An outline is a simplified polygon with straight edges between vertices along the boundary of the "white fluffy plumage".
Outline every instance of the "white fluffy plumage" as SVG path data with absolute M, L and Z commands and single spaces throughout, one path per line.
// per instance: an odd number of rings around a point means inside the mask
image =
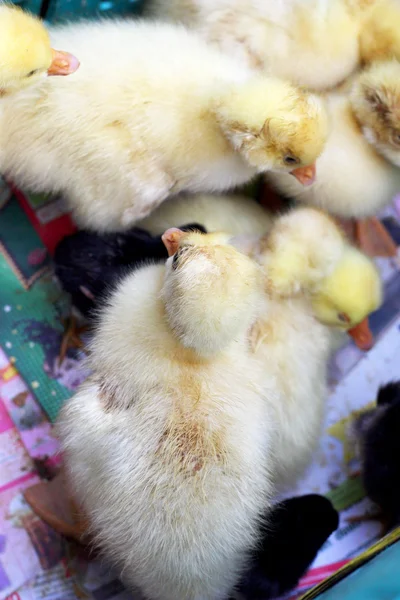
M 269 470 L 271 429 L 262 365 L 250 351 L 247 333 L 257 314 L 262 287 L 259 266 L 224 243 L 226 238 L 190 234 L 185 240 L 177 260 L 170 258 L 165 266 L 151 266 L 140 269 L 122 281 L 101 317 L 91 353 L 92 377 L 63 409 L 58 426 L 69 476 L 77 500 L 82 506 L 100 545 L 119 570 L 128 586 L 139 586 L 151 600 L 196 600 L 200 598 L 225 598 L 245 567 L 248 553 L 257 541 L 257 520 L 269 505 L 272 486 Z

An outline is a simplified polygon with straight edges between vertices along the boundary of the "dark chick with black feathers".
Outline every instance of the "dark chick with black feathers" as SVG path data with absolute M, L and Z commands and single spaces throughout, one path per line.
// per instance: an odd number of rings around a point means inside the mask
M 400 525 L 400 381 L 394 381 L 380 388 L 377 398 L 377 406 L 359 416 L 354 423 L 354 432 L 357 438 L 361 460 L 361 471 L 364 488 L 368 496 L 378 506 L 379 514 L 373 516 L 382 522 L 384 529 L 384 533 Z
M 330 535 L 337 529 L 339 522 L 339 515 L 327 498 L 316 494 L 311 494 L 285 500 L 276 505 L 269 513 L 267 523 L 263 526 L 261 543 L 253 558 L 253 564 L 238 586 L 239 597 L 248 600 L 269 600 L 277 597 L 295 588 L 301 578 L 306 572 L 316 557 L 319 551 Z
M 98 235 L 87 231 L 80 231 L 63 239 L 58 245 L 54 255 L 55 273 L 64 290 L 70 294 L 73 304 L 85 318 L 89 318 L 102 301 L 105 295 L 124 274 L 146 263 L 153 261 L 162 261 L 168 259 L 168 254 L 160 236 L 153 236 L 143 229 L 135 228 L 128 232 Z M 190 224 L 179 228 L 185 230 L 196 229 L 205 233 L 205 228 L 198 224 Z

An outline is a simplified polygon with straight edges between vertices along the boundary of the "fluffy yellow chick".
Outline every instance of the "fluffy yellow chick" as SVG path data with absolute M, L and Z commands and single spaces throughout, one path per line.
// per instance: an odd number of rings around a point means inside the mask
M 222 191 L 247 182 L 258 173 L 271 170 L 291 172 L 306 185 L 313 180 L 313 163 L 323 148 L 327 134 L 327 116 L 321 100 L 283 81 L 254 74 L 180 26 L 130 21 L 102 21 L 69 25 L 51 30 L 53 42 L 70 47 L 81 58 L 82 64 L 75 76 L 66 82 L 63 78 L 48 78 L 33 97 L 21 94 L 2 105 L 0 116 L 0 170 L 17 183 L 30 189 L 65 194 L 79 224 L 102 231 L 128 228 L 136 221 L 145 217 L 169 196 L 179 192 Z
M 307 293 L 317 285 L 318 292 L 312 301 L 315 308 L 315 315 L 325 324 L 348 330 L 359 324 L 379 303 L 380 288 L 375 267 L 365 255 L 345 242 L 342 233 L 327 215 L 315 209 L 299 209 L 279 220 L 252 199 L 242 196 L 228 195 L 214 196 L 196 195 L 191 197 L 177 197 L 166 202 L 139 224 L 155 235 L 160 235 L 166 228 L 173 227 L 180 223 L 200 223 L 209 231 L 225 231 L 233 236 L 232 243 L 251 255 L 264 256 L 264 250 L 276 249 L 273 259 L 266 253 L 263 259 L 268 263 L 268 271 L 280 295 L 297 294 L 306 289 Z M 355 332 L 356 340 L 361 346 L 364 333 L 362 329 Z M 320 261 L 316 260 L 319 254 L 321 238 L 324 238 L 324 250 L 320 255 Z M 294 224 L 288 228 L 287 222 Z
M 162 0 L 150 0 L 148 9 L 151 14 L 171 20 L 183 22 L 197 31 L 208 41 L 216 45 L 229 55 L 233 55 L 253 68 L 285 78 L 300 85 L 319 91 L 337 87 L 363 64 L 394 57 L 400 59 L 400 0 L 282 0 L 278 2 L 270 0 L 171 0 L 167 3 Z
M 400 4 L 399 0 L 372 0 L 367 7 L 361 14 L 359 43 L 360 51 L 360 60 L 364 63 L 369 64 L 377 60 L 385 60 L 393 58 L 400 59 Z
M 49 35 L 42 22 L 32 15 L 22 11 L 20 8 L 3 3 L 0 7 L 0 97 L 32 85 L 47 75 L 68 75 L 76 71 L 79 66 L 78 60 L 69 53 L 55 50 L 51 48 Z
M 355 116 L 362 127 L 365 138 L 387 159 L 396 166 L 400 167 L 400 63 L 396 59 L 373 64 L 360 75 L 351 93 L 351 100 Z M 400 191 L 400 185 L 396 190 Z
M 366 316 L 378 308 L 382 300 L 380 277 L 374 263 L 361 252 L 346 242 L 342 233 L 332 219 L 324 213 L 313 209 L 301 208 L 278 220 L 265 242 L 268 252 L 263 254 L 263 263 L 267 271 L 271 290 L 280 296 L 285 297 L 306 292 L 311 299 L 315 315 L 322 323 L 349 331 L 363 321 Z M 322 246 L 322 236 L 325 242 Z
M 154 235 L 161 235 L 166 229 L 186 223 L 197 223 L 203 225 L 208 232 L 223 231 L 233 235 L 241 235 L 260 236 L 264 234 L 271 228 L 273 220 L 272 215 L 252 198 L 241 195 L 234 195 L 199 194 L 191 196 L 183 195 L 172 198 L 161 205 L 144 220 L 139 222 L 138 226 L 148 230 Z
M 389 121 L 381 111 L 383 105 L 375 101 L 380 93 L 380 77 L 371 78 L 371 87 L 364 85 L 370 76 L 365 73 L 356 78 L 355 85 L 350 97 L 346 94 L 331 94 L 328 98 L 328 109 L 333 127 L 324 150 L 317 162 L 317 174 L 315 183 L 309 187 L 298 186 L 294 178 L 278 173 L 268 173 L 267 178 L 279 192 L 300 202 L 322 208 L 335 216 L 347 219 L 362 219 L 374 216 L 392 201 L 395 194 L 400 191 L 400 170 L 394 164 L 399 155 L 396 151 L 395 140 L 395 130 Z M 376 236 L 377 242 L 381 237 L 381 248 L 385 248 L 387 244 L 385 232 L 381 232 L 378 224 L 371 220 L 371 234 Z M 368 240 L 362 239 L 360 224 L 357 224 L 356 238 L 362 248 L 368 249 Z M 382 85 L 383 96 L 388 90 L 388 99 L 393 100 L 393 92 Z M 396 90 L 396 79 L 392 78 L 392 90 Z M 396 108 L 394 103 L 391 110 L 395 121 Z M 383 65 L 377 68 L 379 72 L 384 68 Z M 375 223 L 376 235 L 372 226 Z M 385 159 L 391 159 L 392 163 Z
M 195 600 L 227 597 L 246 564 L 249 551 L 256 545 L 258 520 L 270 504 L 272 488 L 269 466 L 271 455 L 271 423 L 263 365 L 249 350 L 248 330 L 257 315 L 258 298 L 263 291 L 260 269 L 253 261 L 226 244 L 226 235 L 203 236 L 168 230 L 163 237 L 171 256 L 166 264 L 143 267 L 123 280 L 100 317 L 90 357 L 92 377 L 63 408 L 58 427 L 66 466 L 74 494 L 96 536 L 96 541 L 115 566 L 128 588 L 140 588 L 145 596 L 154 600 Z
M 382 292 L 379 274 L 371 260 L 349 245 L 332 219 L 316 209 L 298 208 L 277 219 L 270 233 L 261 239 L 255 258 L 263 265 L 267 279 L 264 315 L 253 327 L 251 342 L 257 356 L 264 361 L 266 382 L 273 378 L 276 383 L 278 396 L 267 400 L 273 411 L 275 424 L 275 437 L 273 441 L 274 465 L 273 472 L 275 483 L 283 487 L 294 484 L 295 479 L 301 475 L 311 460 L 321 434 L 327 393 L 326 384 L 328 360 L 336 342 L 335 330 L 343 331 L 364 322 L 365 317 L 381 304 Z M 351 332 L 360 345 L 368 347 L 368 329 L 357 327 Z
M 198 222 L 204 225 L 209 232 L 224 230 L 233 236 L 232 243 L 251 255 L 264 256 L 274 288 L 283 296 L 299 293 L 307 289 L 307 296 L 314 287 L 318 290 L 312 299 L 316 317 L 323 323 L 344 330 L 350 330 L 361 323 L 368 314 L 378 307 L 380 300 L 380 286 L 377 272 L 372 262 L 362 253 L 345 242 L 342 233 L 329 217 L 320 211 L 312 209 L 298 209 L 288 216 L 277 219 L 252 199 L 240 196 L 209 196 L 200 195 L 191 197 L 179 197 L 168 201 L 140 224 L 155 235 L 160 234 L 166 227 L 172 227 L 180 223 Z M 365 347 L 372 341 L 365 323 L 351 332 L 361 347 Z M 317 261 L 322 237 L 324 239 L 324 250 Z M 264 245 L 267 250 L 275 249 L 273 256 L 264 253 Z M 295 223 L 288 229 L 288 223 Z
M 183 22 L 196 30 L 208 41 L 215 44 L 228 54 L 240 59 L 252 68 L 276 75 L 315 90 L 319 90 L 334 87 L 348 76 L 356 69 L 359 59 L 358 39 L 359 21 L 352 13 L 345 0 L 255 0 L 154 0 L 149 2 L 149 10 L 153 15 Z
M 360 324 L 368 314 L 375 311 L 380 306 L 382 299 L 382 292 L 377 270 L 372 262 L 363 254 L 353 247 L 345 247 L 340 261 L 333 271 L 317 288 L 313 294 L 312 303 L 317 318 L 322 322 L 352 332 L 356 326 Z M 356 338 L 364 344 L 364 337 Z

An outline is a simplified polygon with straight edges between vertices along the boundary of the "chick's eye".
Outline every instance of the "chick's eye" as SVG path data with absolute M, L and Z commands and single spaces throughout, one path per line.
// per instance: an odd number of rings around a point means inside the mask
M 30 71 L 26 76 L 27 78 L 31 77 L 37 73 L 38 73 L 39 69 L 37 69 Z
M 172 264 L 172 269 L 174 270 L 176 269 L 178 265 L 179 259 L 188 249 L 189 248 L 188 246 L 184 246 L 175 253 L 173 257 Z
M 288 154 L 284 156 L 283 160 L 286 165 L 292 165 L 299 164 L 299 162 L 300 162 L 298 158 L 292 155 Z
M 340 312 L 342 313 L 338 313 L 338 320 L 344 323 L 350 323 L 350 319 L 346 313 Z
M 179 256 L 179 252 L 176 252 L 173 257 L 172 264 L 172 268 L 174 271 L 177 267 Z
M 395 131 L 392 133 L 391 140 L 392 138 L 392 143 L 398 146 L 400 146 L 400 131 Z

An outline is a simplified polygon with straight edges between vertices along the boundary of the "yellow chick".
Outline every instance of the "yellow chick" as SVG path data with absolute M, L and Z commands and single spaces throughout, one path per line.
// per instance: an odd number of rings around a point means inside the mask
M 375 62 L 367 69 L 362 72 L 353 88 L 351 95 L 351 100 L 354 113 L 362 128 L 365 137 L 374 148 L 395 166 L 400 167 L 400 62 L 396 60 Z M 399 185 L 396 191 L 400 191 Z
M 0 97 L 32 85 L 47 75 L 68 75 L 76 71 L 79 66 L 79 61 L 72 55 L 66 52 L 55 50 L 51 48 L 49 35 L 43 24 L 39 19 L 17 7 L 2 3 L 0 7 Z
M 397 63 L 379 63 L 356 77 L 351 93 L 332 94 L 328 96 L 327 102 L 332 128 L 323 152 L 316 163 L 317 176 L 314 184 L 306 188 L 297 184 L 293 177 L 277 173 L 268 173 L 267 178 L 280 193 L 303 203 L 319 207 L 338 217 L 346 219 L 363 219 L 373 217 L 393 200 L 394 195 L 400 191 L 400 171 L 396 165 L 400 165 L 400 131 L 396 127 L 396 119 L 400 126 L 400 114 L 396 105 L 396 98 L 400 98 L 398 80 L 400 69 Z M 374 237 L 376 246 L 384 253 L 389 246 L 394 246 L 388 235 L 380 226 L 376 219 L 371 219 L 369 223 L 371 240 Z M 370 244 L 363 233 L 364 224 L 356 223 L 356 239 L 360 247 L 370 253 Z
M 282 297 L 306 292 L 311 299 L 315 317 L 324 324 L 346 330 L 351 330 L 379 307 L 382 301 L 382 292 L 379 274 L 373 262 L 357 249 L 346 242 L 342 233 L 332 219 L 324 213 L 313 209 L 303 208 L 296 210 L 279 220 L 266 240 L 269 253 L 265 255 L 264 265 L 267 270 L 269 282 L 272 291 Z M 324 235 L 324 244 L 320 241 Z
M 170 20 L 183 22 L 197 31 L 202 37 L 230 55 L 235 56 L 253 69 L 276 75 L 313 90 L 318 91 L 336 88 L 364 64 L 369 64 L 374 61 L 395 58 L 400 59 L 400 4 L 398 0 L 282 0 L 278 2 L 271 0 L 260 2 L 256 0 L 173 0 L 167 2 L 161 0 L 150 0 L 148 10 L 150 14 Z
M 191 196 L 180 195 L 165 202 L 145 219 L 139 222 L 138 226 L 142 227 L 154 235 L 160 235 L 169 228 L 178 226 L 187 223 L 197 223 L 203 225 L 208 232 L 223 231 L 233 235 L 241 235 L 260 236 L 266 233 L 272 226 L 273 218 L 271 214 L 252 198 L 241 195 L 234 195 L 199 194 Z
M 218 203 L 213 197 L 196 196 L 191 198 L 171 200 L 147 219 L 146 226 L 154 227 L 153 232 L 160 233 L 159 227 L 166 223 L 200 222 L 210 230 L 223 228 L 224 220 L 228 231 L 235 236 L 230 242 L 241 248 L 263 266 L 267 279 L 263 316 L 253 325 L 250 340 L 256 354 L 263 361 L 267 383 L 272 380 L 276 382 L 278 395 L 270 401 L 275 420 L 274 464 L 273 473 L 275 482 L 280 486 L 293 485 L 295 479 L 301 475 L 310 461 L 321 433 L 326 395 L 326 370 L 329 357 L 337 341 L 337 332 L 349 332 L 359 347 L 366 349 L 373 344 L 366 317 L 381 304 L 382 292 L 379 274 L 373 263 L 360 252 L 348 244 L 342 232 L 331 218 L 319 210 L 308 208 L 299 208 L 275 219 L 250 199 L 223 196 Z M 252 236 L 252 245 L 243 248 L 242 236 L 237 234 Z M 259 236 L 263 227 L 265 235 Z
M 377 270 L 372 262 L 363 254 L 350 246 L 345 248 L 339 263 L 333 271 L 317 288 L 313 293 L 312 300 L 313 307 L 316 317 L 322 322 L 345 330 L 349 330 L 355 335 L 354 328 L 362 322 L 369 313 L 376 311 L 382 301 L 382 292 Z M 360 342 L 364 345 L 364 338 L 357 337 Z M 365 344 L 368 344 L 369 340 L 365 340 Z
M 182 26 L 158 23 L 112 20 L 73 24 L 51 30 L 52 40 L 60 46 L 68 46 L 80 57 L 82 64 L 75 76 L 66 82 L 61 78 L 47 78 L 32 102 L 21 95 L 3 104 L 0 116 L 0 170 L 23 188 L 64 194 L 80 224 L 103 231 L 127 228 L 150 213 L 168 197 L 181 192 L 217 192 L 233 188 L 250 180 L 258 173 L 274 170 L 292 173 L 305 186 L 314 179 L 314 162 L 323 149 L 328 129 L 324 101 L 284 81 L 256 74 L 207 44 Z
M 359 59 L 358 39 L 359 21 L 352 13 L 345 0 L 284 0 L 279 2 L 268 0 L 262 2 L 256 0 L 171 0 L 151 0 L 148 9 L 152 15 L 183 22 L 196 30 L 208 41 L 216 45 L 226 53 L 239 59 L 252 68 L 287 79 L 297 84 L 316 90 L 331 88 L 340 83 L 356 69 Z
M 326 397 L 327 364 L 336 342 L 336 331 L 350 330 L 358 343 L 366 348 L 371 342 L 367 327 L 359 327 L 360 322 L 365 325 L 365 317 L 381 305 L 382 291 L 379 274 L 372 261 L 350 246 L 332 219 L 316 209 L 298 208 L 276 220 L 270 233 L 260 240 L 258 249 L 254 256 L 263 266 L 267 281 L 264 314 L 253 327 L 250 340 L 256 356 L 264 362 L 266 383 L 272 378 L 276 383 L 278 396 L 266 399 L 273 412 L 275 429 L 273 471 L 275 483 L 283 487 L 294 484 L 295 479 L 301 476 L 312 458 L 322 431 Z
M 359 43 L 360 59 L 362 63 L 369 64 L 377 60 L 387 60 L 393 58 L 400 59 L 400 4 L 398 0 L 371 0 L 365 11 L 361 12 Z
M 229 244 L 230 234 L 216 232 L 206 235 L 196 232 L 184 233 L 178 229 L 172 227 L 161 237 L 170 255 L 173 259 L 167 272 L 162 295 L 169 324 L 184 347 L 192 348 L 201 356 L 211 356 L 222 350 L 243 331 L 243 324 L 250 315 L 254 314 L 257 303 L 257 292 L 261 297 L 262 291 L 261 278 L 261 272 L 252 261 Z M 207 318 L 203 315 L 207 305 Z M 211 270 L 210 263 L 216 265 Z
M 146 597 L 155 600 L 195 600 L 227 597 L 238 580 L 247 562 L 249 551 L 257 544 L 259 519 L 271 503 L 272 486 L 270 473 L 272 425 L 267 401 L 270 393 L 264 383 L 264 367 L 249 349 L 248 330 L 258 313 L 259 297 L 263 295 L 262 274 L 254 261 L 227 245 L 225 235 L 184 234 L 176 229 L 165 232 L 163 239 L 171 256 L 164 265 L 150 265 L 137 270 L 121 282 L 99 319 L 90 356 L 92 377 L 62 409 L 58 427 L 65 463 L 75 498 L 96 534 L 96 541 L 106 556 L 110 558 L 129 589 L 140 589 Z

